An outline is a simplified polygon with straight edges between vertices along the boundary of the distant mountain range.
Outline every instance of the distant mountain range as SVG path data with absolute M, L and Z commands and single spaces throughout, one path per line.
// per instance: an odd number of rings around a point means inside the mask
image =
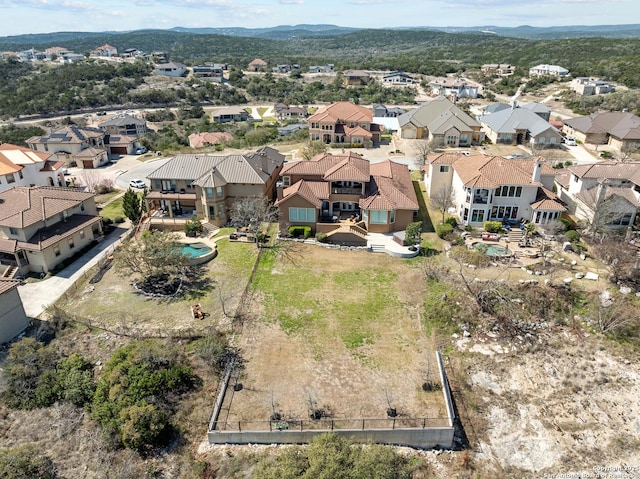
M 490 33 L 500 36 L 534 40 L 551 39 L 598 37 L 611 38 L 640 38 L 640 24 L 630 24 L 626 25 L 604 25 L 588 26 L 580 25 L 545 27 L 522 26 L 514 27 L 482 26 L 466 27 L 431 27 L 427 26 L 419 27 L 388 28 L 384 30 L 422 31 L 427 30 L 451 33 Z M 214 28 L 199 28 L 175 27 L 165 31 L 182 33 L 232 36 L 236 37 L 259 38 L 274 40 L 285 40 L 297 38 L 325 37 L 336 36 L 357 32 L 366 29 L 323 24 L 314 25 L 306 24 L 298 25 L 284 25 L 266 28 L 250 28 L 236 27 Z M 41 34 L 34 34 L 0 37 L 0 44 L 7 45 L 51 45 L 62 42 L 76 41 L 93 38 L 103 38 L 110 35 L 118 35 L 131 32 L 61 32 Z

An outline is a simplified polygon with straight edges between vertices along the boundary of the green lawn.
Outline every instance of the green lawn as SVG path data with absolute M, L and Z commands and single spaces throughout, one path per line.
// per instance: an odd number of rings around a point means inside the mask
M 123 198 L 121 197 L 103 207 L 99 212 L 102 217 L 111 219 L 113 222 L 118 217 L 124 217 L 123 206 Z
M 424 188 L 424 183 L 417 181 L 413 181 L 414 189 L 418 200 L 419 208 L 418 217 L 417 221 L 422 221 L 422 232 L 436 232 L 432 222 L 426 202 L 427 202 L 427 198 L 426 191 L 422 188 Z

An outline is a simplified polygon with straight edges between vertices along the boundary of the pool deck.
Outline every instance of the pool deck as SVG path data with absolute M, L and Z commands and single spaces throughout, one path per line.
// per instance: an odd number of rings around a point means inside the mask
M 506 235 L 500 235 L 499 240 L 483 240 L 481 236 L 474 236 L 470 235 L 465 238 L 465 246 L 472 250 L 474 243 L 481 243 L 497 246 L 504 249 L 510 253 L 497 257 L 493 257 L 503 262 L 507 262 L 513 267 L 520 267 L 539 262 L 540 249 L 536 246 L 524 247 L 520 246 L 517 241 L 510 241 Z

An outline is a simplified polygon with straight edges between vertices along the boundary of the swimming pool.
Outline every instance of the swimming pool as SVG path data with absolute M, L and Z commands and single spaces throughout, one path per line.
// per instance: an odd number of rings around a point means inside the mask
M 488 256 L 507 256 L 511 253 L 504 247 L 499 245 L 494 244 L 490 244 L 482 242 L 474 242 L 472 245 L 474 249 L 484 253 Z
M 188 257 L 189 263 L 190 265 L 194 265 L 203 263 L 213 258 L 216 254 L 216 250 L 210 247 L 203 243 L 199 242 L 189 243 L 179 244 L 180 252 L 184 255 Z

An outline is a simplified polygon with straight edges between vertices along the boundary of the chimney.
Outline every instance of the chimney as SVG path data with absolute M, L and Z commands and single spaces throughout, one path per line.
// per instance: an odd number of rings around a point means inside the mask
M 533 183 L 539 183 L 541 180 L 542 160 L 540 159 L 535 159 L 535 164 L 533 169 L 532 180 Z
M 283 198 L 283 188 L 284 190 L 283 182 L 282 180 L 278 180 L 276 183 L 276 188 L 277 200 L 282 200 Z
M 595 203 L 596 207 L 602 203 L 603 202 L 604 202 L 608 186 L 608 180 L 604 179 L 600 181 L 599 182 L 597 188 L 595 200 Z

